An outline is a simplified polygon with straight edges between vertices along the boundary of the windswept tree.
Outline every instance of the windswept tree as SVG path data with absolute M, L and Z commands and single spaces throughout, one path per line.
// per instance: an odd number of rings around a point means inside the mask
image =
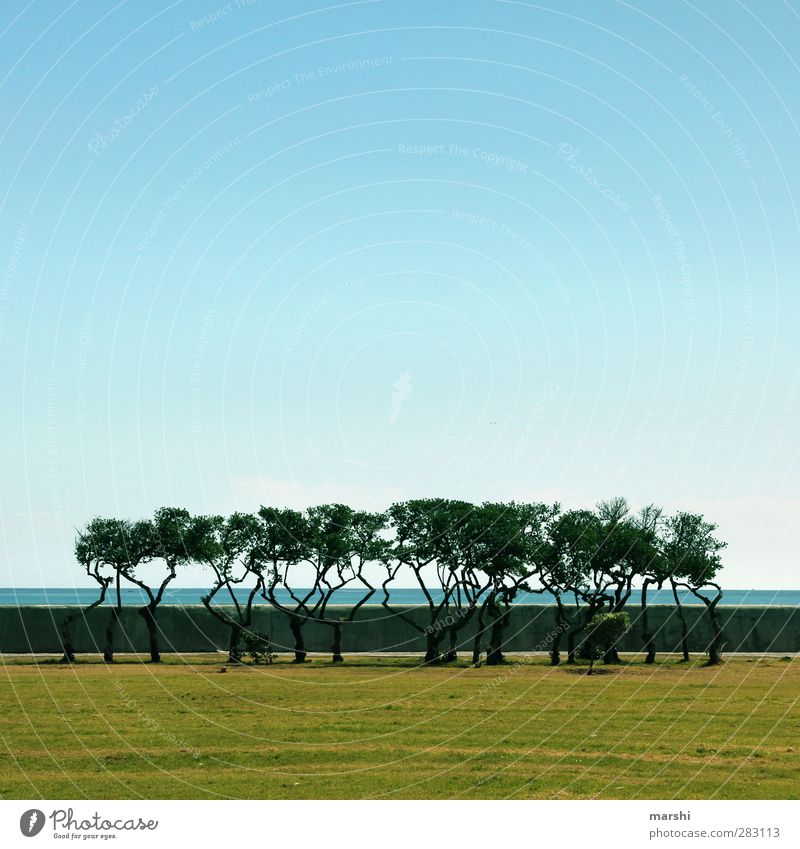
M 721 566 L 720 551 L 728 545 L 714 536 L 717 526 L 706 521 L 702 515 L 686 512 L 678 512 L 667 521 L 663 542 L 663 552 L 668 565 L 671 584 L 682 624 L 684 658 L 688 660 L 687 631 L 685 616 L 678 595 L 678 589 L 683 588 L 687 590 L 704 604 L 710 619 L 713 636 L 708 648 L 709 664 L 716 664 L 720 662 L 725 637 L 716 607 L 724 595 L 720 584 L 714 580 Z M 711 597 L 705 592 L 709 587 L 711 591 Z
M 557 594 L 557 610 L 561 621 L 559 628 L 568 623 L 567 640 L 567 663 L 572 664 L 576 663 L 575 640 L 585 629 L 593 617 L 614 600 L 614 579 L 606 573 L 604 558 L 599 555 L 604 537 L 601 519 L 595 512 L 587 510 L 571 510 L 560 515 L 552 524 L 550 531 L 552 550 L 549 556 L 552 560 L 547 583 Z M 565 596 L 571 598 L 572 614 L 568 614 L 562 600 Z M 554 663 L 556 658 L 554 653 L 550 658 Z
M 200 516 L 192 519 L 189 537 L 191 553 L 194 559 L 210 568 L 214 576 L 213 584 L 208 594 L 203 597 L 202 601 L 208 611 L 230 629 L 228 656 L 229 662 L 237 662 L 241 657 L 242 636 L 252 627 L 253 605 L 257 595 L 262 594 L 264 589 L 264 578 L 256 557 L 258 541 L 258 520 L 251 514 L 235 513 L 227 518 L 219 516 Z M 235 591 L 240 588 L 246 588 L 246 596 L 241 602 Z
M 436 542 L 446 531 L 446 523 L 442 520 L 444 499 L 418 499 L 392 504 L 387 512 L 391 539 L 391 544 L 384 554 L 383 561 L 385 572 L 381 586 L 382 592 L 381 604 L 391 617 L 399 619 L 418 633 L 426 635 L 426 662 L 433 662 L 439 658 L 438 646 L 442 636 L 433 637 L 437 620 L 437 602 L 428 590 L 422 575 L 424 569 L 434 562 L 437 554 Z M 405 609 L 395 605 L 390 588 L 395 582 L 398 574 L 404 567 L 412 571 L 425 598 L 429 611 L 429 623 L 427 627 L 419 624 Z
M 487 661 L 491 666 L 503 662 L 502 648 L 504 631 L 508 621 L 511 603 L 525 577 L 526 547 L 525 522 L 519 505 L 486 502 L 478 506 L 468 505 L 464 502 L 449 502 L 453 519 L 449 529 L 442 537 L 437 563 L 437 573 L 443 593 L 448 589 L 448 582 L 453 589 L 447 607 L 448 612 L 441 633 L 446 634 L 449 644 L 441 659 L 455 662 L 459 644 L 458 635 L 470 623 L 477 612 L 477 627 L 472 650 L 472 663 L 480 663 L 484 635 L 489 635 L 486 647 Z
M 640 510 L 634 521 L 640 537 L 640 554 L 638 567 L 642 582 L 640 599 L 642 638 L 645 646 L 646 655 L 645 662 L 649 664 L 655 663 L 656 657 L 655 637 L 651 627 L 648 600 L 648 592 L 651 585 L 660 590 L 669 576 L 669 569 L 661 547 L 661 528 L 664 520 L 662 508 L 650 504 Z
M 598 503 L 597 512 L 600 522 L 600 543 L 595 560 L 600 564 L 608 590 L 611 595 L 610 612 L 622 612 L 632 594 L 634 581 L 645 577 L 658 557 L 655 522 L 656 508 L 650 506 L 637 515 L 631 515 L 626 499 L 620 497 Z M 619 657 L 616 648 L 612 644 L 605 662 L 619 662 Z M 652 636 L 649 640 L 650 651 L 653 651 Z M 647 615 L 646 604 L 642 610 Z
M 334 563 L 338 580 L 338 589 L 352 589 L 360 593 L 349 606 L 348 614 L 338 618 L 332 622 L 333 634 L 333 662 L 342 662 L 342 626 L 353 622 L 358 612 L 374 595 L 377 589 L 367 576 L 368 565 L 372 563 L 382 563 L 385 557 L 388 543 L 383 532 L 386 524 L 386 515 L 382 513 L 355 510 L 351 512 L 347 537 L 347 557 Z M 341 603 L 331 594 L 330 599 L 335 603 Z M 327 615 L 324 607 L 321 615 Z M 326 581 L 326 589 L 330 582 Z
M 63 653 L 62 662 L 71 664 L 75 659 L 75 650 L 71 627 L 73 621 L 79 617 L 84 617 L 93 609 L 103 604 L 105 600 L 109 586 L 114 580 L 114 573 L 107 571 L 107 565 L 103 558 L 102 542 L 101 535 L 95 525 L 104 520 L 94 520 L 83 532 L 79 532 L 75 544 L 75 554 L 76 558 L 88 576 L 92 578 L 99 586 L 99 593 L 97 598 L 88 605 L 75 612 L 68 614 L 61 623 L 61 631 Z
M 554 505 L 545 527 L 546 543 L 540 550 L 541 567 L 537 576 L 540 583 L 552 596 L 555 602 L 555 624 L 550 652 L 551 665 L 558 666 L 561 661 L 561 644 L 563 635 L 567 634 L 568 661 L 574 663 L 575 656 L 574 639 L 584 625 L 579 621 L 580 601 L 577 589 L 584 582 L 586 566 L 595 551 L 597 525 L 590 511 L 571 511 L 561 514 L 559 505 Z
M 151 546 L 150 528 L 148 522 L 130 522 L 126 520 L 99 517 L 92 520 L 80 534 L 76 546 L 77 559 L 90 558 L 97 565 L 98 575 L 95 579 L 104 583 L 98 576 L 103 569 L 112 579 L 108 585 L 114 584 L 113 604 L 106 629 L 103 655 L 105 662 L 113 662 L 118 630 L 123 604 L 121 584 L 122 578 L 134 573 L 139 566 L 150 558 Z
M 474 559 L 478 565 L 476 571 L 487 574 L 489 584 L 480 608 L 473 652 L 473 663 L 479 663 L 484 634 L 488 634 L 486 645 L 486 665 L 496 665 L 504 662 L 503 643 L 513 604 L 520 591 L 538 594 L 549 590 L 541 580 L 548 572 L 550 543 L 548 537 L 549 524 L 560 508 L 539 503 L 511 503 L 484 503 L 473 517 L 481 530 L 475 534 Z
M 394 535 L 392 558 L 396 565 L 387 567 L 389 575 L 395 574 L 401 564 L 409 569 L 424 597 L 427 608 L 427 623 L 423 626 L 401 611 L 392 610 L 385 582 L 383 605 L 426 637 L 425 662 L 429 664 L 455 659 L 455 637 L 475 611 L 481 596 L 491 585 L 485 575 L 479 575 L 474 546 L 480 530 L 473 514 L 477 508 L 466 502 L 441 499 L 419 499 L 393 504 L 388 511 L 390 526 Z M 443 655 L 441 647 L 446 635 L 451 639 L 449 650 Z
M 344 504 L 330 504 L 308 508 L 296 523 L 298 544 L 292 562 L 286 564 L 279 581 L 291 601 L 278 601 L 275 581 L 269 600 L 289 616 L 295 638 L 295 650 L 297 663 L 305 659 L 303 626 L 311 620 L 330 626 L 332 637 L 332 659 L 334 663 L 343 662 L 342 645 L 343 626 L 353 621 L 358 611 L 377 591 L 364 572 L 366 565 L 382 556 L 385 545 L 381 535 L 385 522 L 384 515 L 355 510 Z M 331 612 L 331 607 L 344 604 L 350 607 L 346 615 Z
M 349 506 L 341 504 L 332 504 L 312 507 L 305 511 L 305 539 L 307 547 L 306 562 L 313 568 L 313 595 L 304 602 L 303 611 L 306 619 L 315 619 L 332 626 L 332 659 L 334 663 L 343 662 L 341 651 L 341 623 L 328 620 L 328 608 L 335 596 L 356 579 L 352 558 L 352 521 L 354 512 Z
M 639 564 L 636 557 L 636 550 L 639 540 L 638 529 L 629 514 L 630 509 L 626 499 L 619 497 L 597 503 L 596 511 L 600 522 L 599 529 L 599 545 L 594 560 L 605 574 L 608 591 L 612 594 L 611 611 L 619 611 L 624 608 L 632 592 L 633 581 L 637 577 Z
M 136 564 L 131 563 L 123 572 L 124 577 L 143 591 L 148 601 L 137 611 L 144 620 L 147 628 L 151 663 L 158 663 L 161 659 L 158 636 L 157 611 L 168 585 L 176 578 L 179 567 L 192 559 L 190 542 L 191 536 L 191 516 L 186 509 L 165 507 L 157 509 L 151 521 L 138 523 L 141 536 L 146 540 L 142 546 L 147 553 L 146 559 L 150 561 L 159 560 L 163 562 L 164 569 L 160 581 L 152 584 L 140 576 L 138 567 L 145 559 Z
M 258 534 L 253 563 L 263 577 L 264 586 L 262 595 L 274 608 L 287 616 L 294 643 L 295 663 L 304 663 L 307 657 L 303 633 L 305 603 L 314 595 L 314 587 L 297 595 L 293 590 L 289 571 L 308 556 L 307 525 L 301 512 L 288 508 L 276 508 L 262 506 L 258 513 Z

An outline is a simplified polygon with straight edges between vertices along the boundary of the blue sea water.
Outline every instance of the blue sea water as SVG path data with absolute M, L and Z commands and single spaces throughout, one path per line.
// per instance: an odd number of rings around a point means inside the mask
M 93 588 L 0 588 L 0 605 L 20 606 L 25 605 L 86 605 L 97 599 L 97 590 Z M 751 605 L 779 605 L 800 606 L 800 590 L 752 590 L 733 589 L 725 590 L 721 604 L 728 606 Z M 201 604 L 201 600 L 208 590 L 200 588 L 167 588 L 162 604 L 182 606 Z M 390 592 L 390 602 L 394 605 L 424 604 L 426 599 L 419 588 L 393 588 Z M 345 589 L 334 594 L 331 604 L 356 604 L 364 595 L 363 590 Z M 122 590 L 123 604 L 128 607 L 146 602 L 146 595 L 137 588 L 127 588 Z M 672 590 L 650 590 L 647 601 L 652 604 L 673 604 Z M 552 598 L 546 594 L 521 594 L 516 601 L 522 604 L 552 604 Z M 682 602 L 688 604 L 703 604 L 700 600 L 684 591 L 681 595 Z M 367 603 L 378 604 L 383 600 L 383 592 L 377 591 Z M 284 589 L 275 593 L 279 601 L 290 601 L 288 594 Z M 237 598 L 244 600 L 247 596 L 247 590 L 236 589 Z M 218 602 L 224 604 L 230 598 L 220 593 Z M 638 602 L 638 592 L 634 591 L 629 604 Z M 113 604 L 113 595 L 110 591 L 105 603 Z M 256 603 L 267 604 L 263 599 L 257 598 Z

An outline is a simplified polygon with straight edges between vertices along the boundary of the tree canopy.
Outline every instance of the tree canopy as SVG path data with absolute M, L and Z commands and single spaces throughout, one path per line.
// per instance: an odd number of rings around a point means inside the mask
M 437 663 L 456 658 L 460 633 L 473 619 L 479 623 L 472 656 L 477 663 L 485 651 L 488 663 L 502 662 L 502 643 L 511 605 L 524 593 L 541 593 L 554 598 L 558 628 L 551 650 L 552 663 L 559 663 L 561 634 L 566 635 L 568 663 L 575 660 L 577 642 L 599 615 L 621 613 L 638 589 L 649 662 L 656 656 L 648 621 L 648 587 L 671 587 L 685 629 L 679 590 L 703 600 L 716 633 L 709 659 L 719 660 L 724 639 L 715 608 L 723 593 L 717 580 L 724 543 L 715 536 L 716 526 L 697 513 L 681 512 L 668 516 L 652 504 L 633 514 L 624 498 L 605 500 L 592 509 L 563 510 L 560 504 L 487 502 L 477 505 L 461 500 L 426 498 L 394 503 L 384 512 L 361 511 L 340 503 L 312 506 L 303 511 L 263 505 L 256 513 L 235 513 L 230 516 L 193 516 L 184 508 L 162 507 L 149 519 L 94 518 L 78 534 L 74 548 L 78 562 L 97 583 L 104 600 L 110 585 L 116 584 L 116 611 L 122 606 L 121 584 L 140 588 L 145 600 L 139 611 L 147 623 L 153 660 L 159 660 L 157 614 L 167 588 L 182 570 L 199 564 L 211 570 L 214 580 L 202 603 L 231 628 L 230 658 L 238 656 L 240 638 L 251 629 L 253 603 L 267 602 L 287 617 L 295 640 L 295 660 L 302 663 L 306 657 L 302 627 L 311 620 L 331 626 L 334 660 L 342 660 L 342 629 L 366 602 L 379 603 L 426 635 L 426 662 Z M 420 591 L 428 622 L 410 618 L 391 590 L 409 583 Z M 161 568 L 154 583 L 143 578 L 142 565 Z M 607 644 L 606 662 L 616 660 L 615 640 Z M 339 611 L 334 619 L 327 614 L 333 604 Z M 350 612 L 341 616 L 342 603 Z

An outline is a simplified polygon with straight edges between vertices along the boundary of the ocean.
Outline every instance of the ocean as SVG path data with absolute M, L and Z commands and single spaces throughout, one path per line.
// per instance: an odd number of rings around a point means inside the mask
M 22 606 L 27 605 L 51 606 L 66 605 L 87 605 L 96 599 L 98 594 L 95 588 L 0 588 L 0 605 Z M 800 590 L 726 589 L 720 604 L 727 606 L 753 605 L 770 606 L 784 605 L 800 607 Z M 201 604 L 202 597 L 208 589 L 179 587 L 166 589 L 162 604 L 184 606 Z M 425 598 L 419 588 L 392 588 L 390 592 L 390 602 L 395 605 L 425 604 Z M 356 604 L 364 595 L 363 590 L 345 589 L 334 594 L 331 604 Z M 145 594 L 137 588 L 126 588 L 122 590 L 123 605 L 127 606 L 142 605 L 146 600 Z M 652 604 L 674 604 L 671 590 L 649 590 L 648 601 Z M 551 597 L 546 594 L 520 594 L 516 603 L 546 605 L 552 603 Z M 681 601 L 686 604 L 703 604 L 700 600 L 687 592 L 681 592 Z M 384 596 L 379 589 L 367 603 L 379 604 Z M 275 593 L 280 602 L 291 600 L 284 589 Z M 224 604 L 230 597 L 221 591 L 218 595 L 218 603 Z M 628 603 L 632 605 L 638 603 L 639 593 L 635 590 Z M 247 590 L 236 589 L 237 598 L 244 600 L 247 596 Z M 106 601 L 107 605 L 113 603 L 113 593 L 109 592 Z M 258 598 L 256 603 L 267 604 L 263 599 Z M 302 595 L 302 589 L 296 593 Z

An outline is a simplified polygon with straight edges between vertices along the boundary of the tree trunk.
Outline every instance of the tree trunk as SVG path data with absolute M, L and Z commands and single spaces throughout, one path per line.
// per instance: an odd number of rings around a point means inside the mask
M 656 650 L 654 636 L 650 629 L 649 620 L 649 609 L 647 603 L 647 591 L 651 581 L 645 580 L 642 587 L 641 605 L 642 627 L 642 635 L 646 651 L 645 664 L 654 664 L 656 659 Z
M 493 622 L 490 634 L 489 643 L 487 647 L 487 665 L 499 665 L 505 663 L 505 658 L 502 649 L 504 632 L 509 616 L 509 611 L 507 610 L 497 617 Z
M 295 654 L 294 663 L 305 663 L 307 655 L 305 647 L 302 628 L 303 624 L 301 617 L 291 614 L 289 622 L 291 631 L 294 637 L 295 643 L 294 652 Z
M 563 610 L 563 604 L 559 596 L 556 596 L 556 614 L 555 618 L 556 626 L 554 633 L 550 654 L 550 660 L 551 666 L 556 666 L 560 665 L 560 653 L 561 637 L 563 632 L 569 625 Z
M 621 662 L 616 642 L 605 649 L 603 653 L 603 660 L 604 664 L 618 664 Z M 611 607 L 609 611 L 611 613 L 622 611 L 624 608 L 624 601 L 620 602 L 619 600 Z
M 716 610 L 716 606 L 717 600 L 708 604 L 708 610 L 711 620 L 714 636 L 709 647 L 709 664 L 714 665 L 719 664 L 722 659 L 723 639 L 724 639 L 721 625 Z
M 117 624 L 119 619 L 120 611 L 117 607 L 113 607 L 107 625 L 105 633 L 105 644 L 103 658 L 105 663 L 110 663 L 114 662 L 115 633 Z
M 567 639 L 567 664 L 574 665 L 576 661 L 575 638 L 581 629 L 573 629 L 568 632 Z
M 426 638 L 426 652 L 424 662 L 427 664 L 435 664 L 441 662 L 439 647 L 442 637 L 441 633 L 438 633 L 434 630 L 428 630 Z
M 682 661 L 689 662 L 690 658 L 688 646 L 688 629 L 684 611 L 681 603 L 679 597 L 675 583 L 671 580 L 672 589 L 678 615 L 681 625 L 681 639 Z
M 63 621 L 61 625 L 61 635 L 63 651 L 63 655 L 61 659 L 61 663 L 70 663 L 74 662 L 75 658 L 74 644 L 72 639 L 70 626 L 73 619 L 75 618 L 74 615 L 68 615 Z
M 230 635 L 228 661 L 230 663 L 237 663 L 241 661 L 242 657 L 240 647 L 241 637 L 243 629 L 241 623 L 230 621 Z
M 332 649 L 333 655 L 332 659 L 333 663 L 340 663 L 345 662 L 341 652 L 342 650 L 342 625 L 340 621 L 333 624 L 333 642 Z
M 483 632 L 485 619 L 486 605 L 485 601 L 481 606 L 478 616 L 475 638 L 473 644 L 472 661 L 472 665 L 476 666 L 481 662 Z
M 155 613 L 156 609 L 154 605 L 149 604 L 139 609 L 138 613 L 144 618 L 147 627 L 150 657 L 151 663 L 157 663 L 161 662 L 161 658 L 159 649 L 156 618 Z
M 457 647 L 457 631 L 451 628 L 448 632 L 450 645 L 443 658 L 443 662 L 454 662 L 458 660 Z
M 71 663 L 75 661 L 75 653 L 71 630 L 71 624 L 78 614 L 70 614 L 65 617 L 61 624 L 60 631 L 63 651 L 63 655 L 60 662 L 63 663 Z
M 117 568 L 115 576 L 116 605 L 112 610 L 105 632 L 104 662 L 109 663 L 114 662 L 114 654 L 116 631 L 122 609 L 121 592 L 121 577 L 120 572 Z

